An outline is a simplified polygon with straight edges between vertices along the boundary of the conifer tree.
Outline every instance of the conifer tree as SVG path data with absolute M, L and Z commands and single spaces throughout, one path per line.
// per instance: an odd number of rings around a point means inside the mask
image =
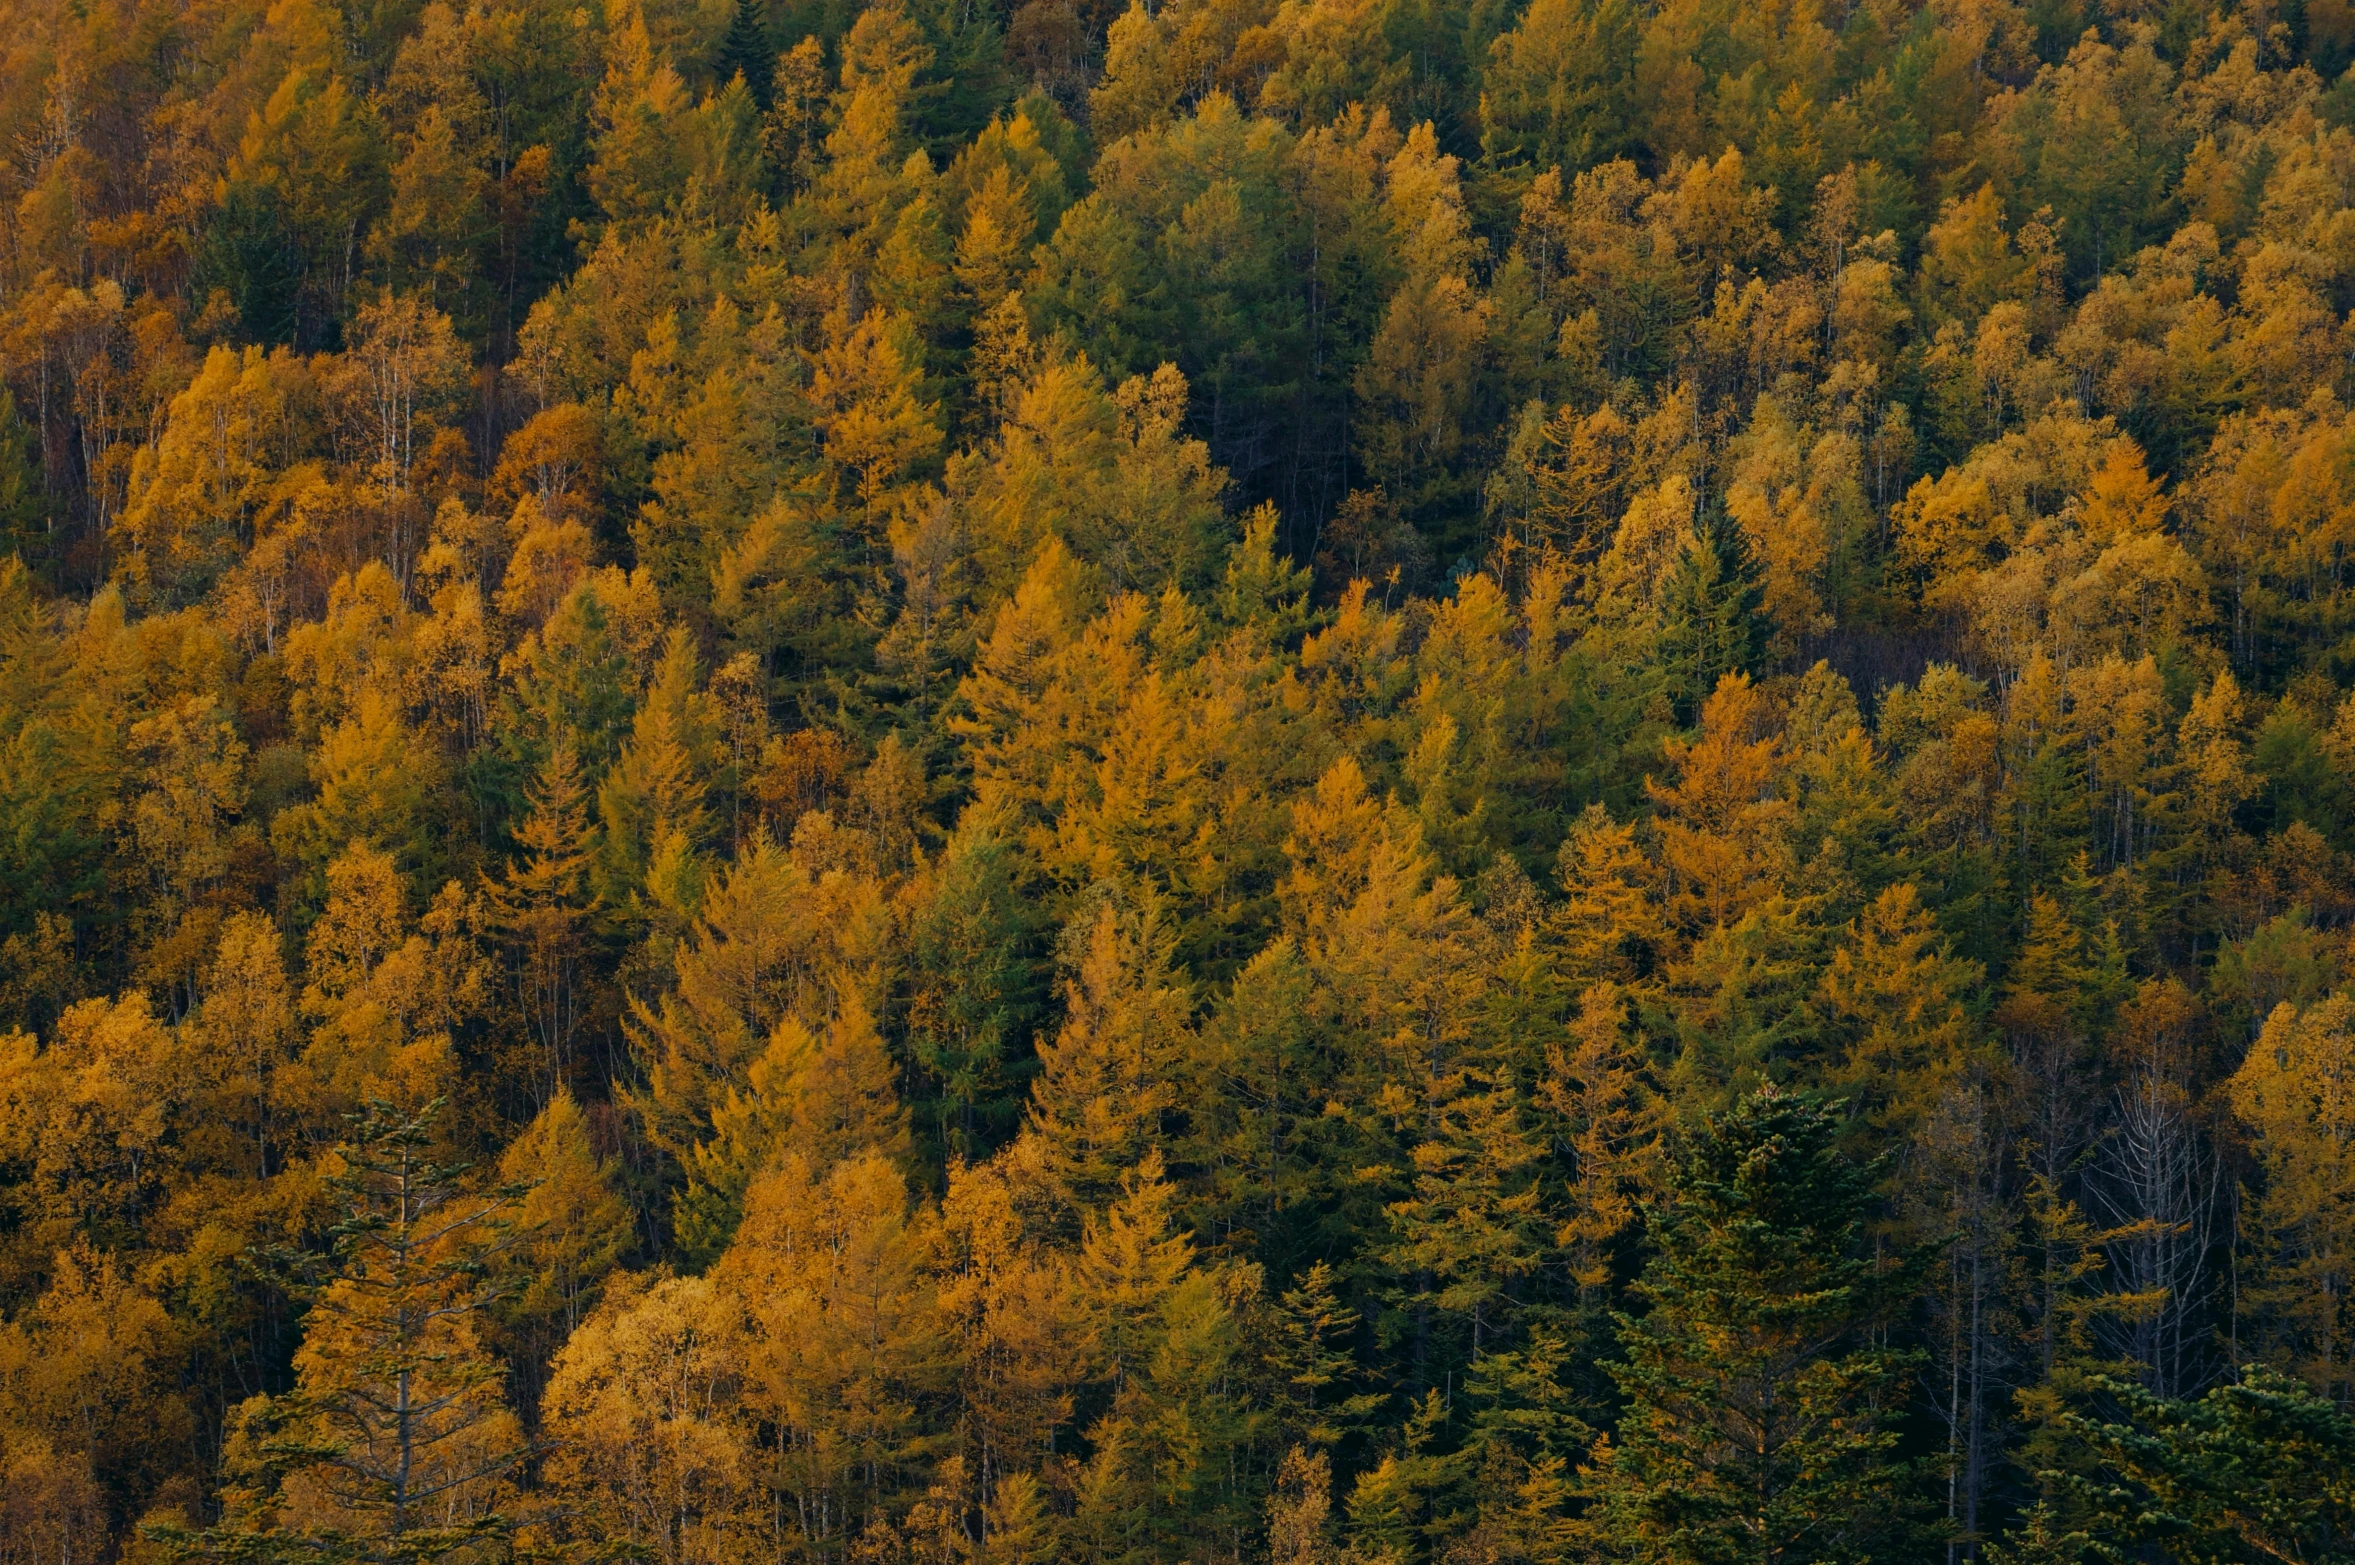
M 1384 1260 L 1404 1281 L 1397 1293 L 1403 1308 L 1436 1310 L 1463 1321 L 1472 1362 L 1509 1329 L 1517 1288 L 1547 1260 L 1555 1224 L 1545 1208 L 1535 1169 L 1543 1146 L 1524 1121 L 1520 1091 L 1507 1072 L 1466 1068 L 1431 1109 L 1432 1133 L 1412 1148 L 1414 1175 L 1411 1195 L 1388 1205 L 1393 1237 Z
M 719 44 L 717 78 L 724 84 L 734 77 L 741 77 L 760 113 L 766 116 L 774 106 L 778 52 L 768 38 L 767 0 L 736 0 L 727 29 Z
M 614 1169 L 592 1146 L 588 1119 L 568 1088 L 559 1087 L 545 1109 L 510 1143 L 499 1164 L 501 1180 L 524 1191 L 515 1208 L 516 1243 L 511 1256 L 517 1284 L 498 1300 L 494 1311 L 504 1328 L 522 1338 L 524 1367 L 538 1371 L 595 1304 L 602 1284 L 634 1245 L 635 1216 L 614 1188 Z
M 587 884 L 594 847 L 589 828 L 589 796 L 569 735 L 558 734 L 527 796 L 531 810 L 514 834 L 520 854 L 501 879 L 486 886 L 487 907 L 498 930 L 514 948 L 516 994 L 526 1025 L 541 1052 L 540 1072 L 546 1096 L 564 1090 L 574 1066 L 574 1037 L 584 1022 L 593 981 L 584 968 L 588 959 Z
M 1689 722 L 1727 674 L 1756 672 L 1764 658 L 1770 626 L 1764 612 L 1764 569 L 1740 524 L 1722 506 L 1704 506 L 1661 586 L 1660 664 L 1679 717 Z
M 1873 1172 L 1840 1154 L 1838 1120 L 1828 1108 L 1766 1088 L 1696 1130 L 1671 1174 L 1668 1199 L 1654 1210 L 1651 1256 L 1636 1290 L 1646 1310 L 1620 1318 L 1624 1359 L 1610 1367 L 1628 1406 L 1583 1479 L 1591 1508 L 1584 1526 L 1593 1543 L 1612 1557 L 1661 1562 L 1833 1562 L 1903 1556 L 1914 1540 L 1906 1470 L 1892 1425 L 1901 1413 L 1908 1375 L 1903 1355 L 1875 1339 L 1913 1281 L 1905 1269 L 1877 1261 L 1863 1243 Z
M 343 1212 L 325 1256 L 274 1251 L 272 1269 L 311 1301 L 292 1392 L 253 1399 L 238 1411 L 231 1462 L 248 1484 L 224 1525 L 200 1534 L 169 1532 L 162 1541 L 183 1558 L 424 1561 L 503 1544 L 516 1525 L 501 1507 L 509 1478 L 528 1454 L 529 1444 L 502 1396 L 503 1368 L 481 1343 L 481 1316 L 501 1294 L 492 1262 L 508 1243 L 506 1209 L 523 1191 L 515 1186 L 472 1195 L 461 1189 L 465 1170 L 434 1159 L 436 1103 L 414 1117 L 377 1102 L 356 1118 L 327 1182 Z
M 2076 1558 L 2116 1561 L 2150 1557 L 2180 1565 L 2217 1560 L 2342 1559 L 2355 1532 L 2355 1423 L 2343 1409 L 2281 1373 L 2251 1365 L 2236 1383 L 2218 1386 L 2199 1399 L 2165 1399 L 2132 1382 L 2098 1378 L 2093 1388 L 2120 1405 L 2119 1419 L 2072 1411 L 2067 1421 L 2098 1457 L 2103 1472 L 2068 1476 L 2063 1490 L 2077 1505 L 2080 1525 L 2063 1540 Z
M 934 867 L 912 916 L 908 1026 L 913 1062 L 930 1082 L 932 1135 L 938 1156 L 976 1158 L 1012 1129 L 1021 1108 L 1017 1092 L 1025 1065 L 1017 1045 L 1042 996 L 1025 948 L 1036 938 L 1034 919 L 1015 882 L 1016 854 L 984 820 L 973 820 L 953 836 Z
M 1073 1219 L 1110 1207 L 1130 1172 L 1157 1146 L 1172 1093 L 1167 1067 L 1191 1038 L 1186 991 L 1173 972 L 1170 934 L 1156 905 L 1128 906 L 1117 888 L 1105 886 L 1083 903 L 1064 937 L 1067 1017 L 1055 1040 L 1040 1049 L 1040 1071 L 1012 1161 Z

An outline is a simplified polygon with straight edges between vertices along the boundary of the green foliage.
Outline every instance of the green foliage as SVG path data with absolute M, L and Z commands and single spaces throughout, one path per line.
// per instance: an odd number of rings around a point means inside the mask
M 1703 509 L 1664 582 L 1658 654 L 1678 713 L 1689 723 L 1724 676 L 1755 671 L 1764 656 L 1768 634 L 1762 566 L 1741 528 L 1723 508 Z
M 2068 1475 L 2063 1491 L 2076 1510 L 2077 1526 L 2053 1557 L 2126 1561 L 2144 1553 L 2173 1562 L 2343 1558 L 2355 1523 L 2355 1422 L 2293 1378 L 2251 1365 L 2237 1382 L 2217 1387 L 2198 1399 L 2163 1399 L 2132 1383 L 2097 1377 L 2090 1388 L 2117 1404 L 2117 1417 L 2068 1414 L 2068 1426 L 2100 1462 L 2097 1476 Z
M 1829 1110 L 1770 1090 L 1746 1098 L 1698 1130 L 1671 1180 L 1668 1204 L 1655 1214 L 1653 1254 L 1636 1289 L 1644 1313 L 1620 1317 L 1624 1360 L 1611 1369 L 1629 1405 L 1588 1484 L 1596 1540 L 1615 1556 L 1660 1561 L 1860 1560 L 1905 1550 L 1915 1537 L 1896 1429 L 1907 1368 L 1901 1355 L 1871 1340 L 1911 1288 L 1907 1270 L 1876 1259 L 1863 1241 L 1872 1175 L 1837 1152 L 1838 1122 Z

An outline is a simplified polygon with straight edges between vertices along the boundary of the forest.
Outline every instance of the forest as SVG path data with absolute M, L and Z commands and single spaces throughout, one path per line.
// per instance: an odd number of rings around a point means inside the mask
M 0 0 L 0 1565 L 2242 1565 L 2355 1561 L 2355 3 L 2286 0 Z

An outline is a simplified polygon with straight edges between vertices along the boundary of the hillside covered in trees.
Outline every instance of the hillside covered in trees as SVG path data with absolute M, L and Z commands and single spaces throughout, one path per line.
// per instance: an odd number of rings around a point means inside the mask
M 2343 0 L 1138 0 L 0 0 L 0 1565 L 567 1560 L 685 1565 L 1814 1565 L 2355 1559 L 2355 11 Z

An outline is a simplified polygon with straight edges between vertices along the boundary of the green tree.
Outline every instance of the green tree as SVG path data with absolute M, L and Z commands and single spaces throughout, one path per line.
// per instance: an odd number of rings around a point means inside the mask
M 769 36 L 767 0 L 736 0 L 728 27 L 719 46 L 716 76 L 722 86 L 740 76 L 762 116 L 769 114 L 774 106 L 778 53 Z
M 2080 1528 L 2062 1541 L 2059 1557 L 2117 1562 L 2154 1559 L 2173 1565 L 2275 1561 L 2340 1561 L 2350 1558 L 2355 1534 L 2355 1418 L 2286 1375 L 2251 1365 L 2237 1383 L 2219 1386 L 2198 1399 L 2164 1399 L 2131 1382 L 2096 1377 L 2092 1389 L 2116 1402 L 2124 1417 L 2114 1421 L 2075 1411 L 2065 1416 L 2069 1426 L 2100 1460 L 2100 1472 L 2063 1478 L 2064 1492 L 2082 1507 Z
M 1903 1556 L 1915 1540 L 1909 1474 L 1892 1427 L 1907 1396 L 1908 1361 L 1874 1332 L 1891 1321 L 1915 1280 L 1908 1269 L 1876 1260 L 1863 1242 L 1875 1170 L 1840 1153 L 1841 1122 L 1829 1108 L 1768 1087 L 1702 1125 L 1672 1172 L 1669 1201 L 1652 1212 L 1653 1251 L 1635 1291 L 1646 1309 L 1619 1317 L 1624 1359 L 1609 1367 L 1628 1403 L 1615 1438 L 1602 1445 L 1583 1479 L 1591 1507 L 1584 1524 L 1593 1542 L 1614 1558 L 1679 1565 L 1860 1561 Z
M 1753 672 L 1763 659 L 1772 625 L 1764 612 L 1764 569 L 1742 528 L 1723 507 L 1708 506 L 1697 520 L 1661 587 L 1662 609 L 1658 653 L 1679 718 L 1690 723 L 1725 674 Z

